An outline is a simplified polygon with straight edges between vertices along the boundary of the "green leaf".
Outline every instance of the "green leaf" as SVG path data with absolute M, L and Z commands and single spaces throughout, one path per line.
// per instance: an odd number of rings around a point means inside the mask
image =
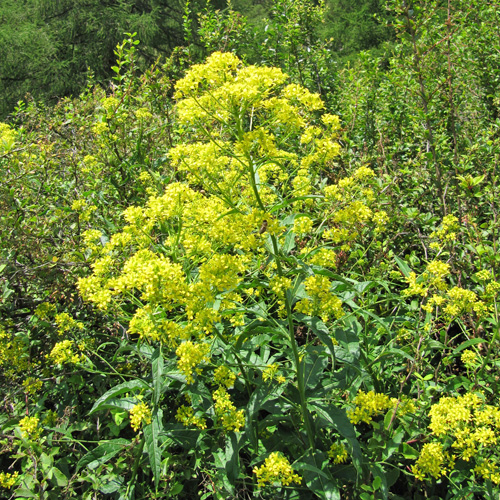
M 231 484 L 234 485 L 239 475 L 239 440 L 240 436 L 239 433 L 232 432 L 226 442 L 225 456 L 226 460 L 225 470 L 228 479 Z
M 39 493 L 34 493 L 29 490 L 25 488 L 20 488 L 15 491 L 15 498 L 19 499 L 26 498 L 40 498 Z
M 328 358 L 326 355 L 324 346 L 311 346 L 306 347 L 306 354 L 300 364 L 300 369 L 303 370 L 304 381 L 306 390 L 312 391 L 316 388 L 320 381 L 323 373 L 328 364 Z
M 294 468 L 302 473 L 308 489 L 318 497 L 324 500 L 340 500 L 341 496 L 334 479 L 328 470 L 328 461 L 324 453 L 314 453 L 316 454 L 303 457 L 301 461 L 293 464 Z
M 319 318 L 306 316 L 301 314 L 296 315 L 298 321 L 308 326 L 319 339 L 327 348 L 331 356 L 335 356 L 335 351 L 331 333 L 329 332 L 328 328 Z
M 129 411 L 137 404 L 138 400 L 135 398 L 122 398 L 118 399 L 110 399 L 100 404 L 98 410 L 120 409 L 124 410 Z
M 125 447 L 131 445 L 130 441 L 122 438 L 109 441 L 102 444 L 85 455 L 83 456 L 77 464 L 77 471 L 86 466 L 92 470 L 111 459 Z
M 379 490 L 382 494 L 382 498 L 385 500 L 388 498 L 388 492 L 386 476 L 384 469 L 380 465 L 376 464 L 371 464 L 370 469 L 374 477 L 372 485 L 373 490 Z
M 411 271 L 411 270 L 407 263 L 403 260 L 397 256 L 394 256 L 396 262 L 401 272 L 402 272 L 405 277 L 408 277 Z
M 452 352 L 452 356 L 457 354 L 463 350 L 473 345 L 486 342 L 486 340 L 481 338 L 476 338 L 465 341 Z
M 54 467 L 52 470 L 53 474 L 54 477 L 56 482 L 59 487 L 64 487 L 68 484 L 68 480 L 67 478 L 58 468 Z
M 154 479 L 155 489 L 158 488 L 161 472 L 161 451 L 159 439 L 160 433 L 163 429 L 162 417 L 163 413 L 161 409 L 157 409 L 153 413 L 151 423 L 144 427 L 144 431 L 145 443 L 149 458 L 149 460 Z
M 147 389 L 151 389 L 151 387 L 143 380 L 138 379 L 125 382 L 116 386 L 109 390 L 96 401 L 93 406 L 89 414 L 90 415 L 100 410 L 108 408 L 107 404 L 109 400 L 124 393 L 131 392 L 138 390 Z
M 351 449 L 351 455 L 353 464 L 360 475 L 362 472 L 362 465 L 363 459 L 360 445 L 357 439 L 354 427 L 348 418 L 344 409 L 341 409 L 331 405 L 327 406 L 315 402 L 310 405 L 311 410 L 328 423 L 344 438 L 349 442 Z

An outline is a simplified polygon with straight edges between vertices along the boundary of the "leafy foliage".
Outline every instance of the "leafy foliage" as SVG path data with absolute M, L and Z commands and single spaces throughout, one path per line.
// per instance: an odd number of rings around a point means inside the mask
M 500 481 L 498 376 L 500 334 L 498 312 L 498 104 L 496 2 L 471 4 L 425 0 L 408 5 L 390 1 L 385 4 L 396 41 L 381 52 L 361 53 L 345 69 L 335 64 L 317 27 L 329 12 L 322 4 L 280 1 L 273 2 L 266 42 L 250 48 L 241 34 L 253 31 L 237 10 L 218 11 L 207 6 L 195 24 L 192 4 L 183 5 L 184 38 L 194 43 L 194 31 L 210 55 L 200 63 L 196 45 L 175 51 L 167 61 L 140 72 L 140 45 L 132 34 L 116 47 L 112 83 L 105 90 L 91 80 L 78 99 L 64 99 L 55 107 L 20 103 L 9 124 L 0 124 L 0 372 L 4 411 L 0 419 L 0 496 L 19 498 L 327 498 L 461 498 L 498 495 Z

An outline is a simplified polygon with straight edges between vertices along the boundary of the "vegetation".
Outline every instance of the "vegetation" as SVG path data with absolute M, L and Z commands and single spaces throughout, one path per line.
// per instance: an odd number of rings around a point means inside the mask
M 367 46 L 328 38 L 329 18 L 341 4 L 276 0 L 270 5 L 252 5 L 247 18 L 234 5 L 225 10 L 187 3 L 180 7 L 181 38 L 186 42 L 163 59 L 147 58 L 151 44 L 132 32 L 115 47 L 111 83 L 102 86 L 90 76 L 82 93 L 53 105 L 21 101 L 0 129 L 0 378 L 4 406 L 0 419 L 0 498 L 114 498 L 442 499 L 497 498 L 500 492 L 500 454 L 498 264 L 499 63 L 498 1 L 448 2 L 442 0 L 386 1 L 363 44 L 389 43 L 369 52 L 353 53 Z M 332 50 L 345 42 L 348 59 Z

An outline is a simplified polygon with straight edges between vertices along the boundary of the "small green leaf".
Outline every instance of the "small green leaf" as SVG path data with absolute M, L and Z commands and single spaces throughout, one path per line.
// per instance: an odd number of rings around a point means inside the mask
M 396 262 L 399 268 L 405 277 L 408 277 L 410 274 L 411 270 L 410 268 L 405 261 L 398 257 L 399 256 L 394 256 Z
M 126 447 L 130 445 L 130 441 L 122 438 L 103 443 L 82 457 L 77 465 L 77 470 L 78 470 L 86 466 L 92 470 L 96 468 L 101 464 L 105 463 Z
M 110 401 L 109 400 L 124 393 L 131 392 L 138 390 L 151 389 L 151 388 L 145 381 L 137 379 L 125 382 L 116 386 L 109 390 L 96 401 L 93 406 L 89 414 L 90 415 L 102 409 L 106 409 L 107 408 L 106 404 Z
M 53 471 L 53 475 L 56 481 L 56 482 L 59 487 L 64 487 L 68 484 L 68 480 L 67 477 L 57 468 L 55 467 L 51 470 Z

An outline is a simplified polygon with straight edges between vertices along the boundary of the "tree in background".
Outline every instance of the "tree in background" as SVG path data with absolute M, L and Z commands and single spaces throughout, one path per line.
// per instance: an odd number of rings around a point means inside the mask
M 144 70 L 158 58 L 169 56 L 174 48 L 184 44 L 191 45 L 190 56 L 195 52 L 200 56 L 200 49 L 234 51 L 251 62 L 280 64 L 303 84 L 308 84 L 318 90 L 322 63 L 319 59 L 332 58 L 336 59 L 375 47 L 389 36 L 373 16 L 381 11 L 378 0 L 357 0 L 353 3 L 342 0 L 330 0 L 325 2 L 280 0 L 270 1 L 185 0 L 42 0 L 35 2 L 23 2 L 7 0 L 0 5 L 0 42 L 2 49 L 0 56 L 0 116 L 4 116 L 13 110 L 14 105 L 29 93 L 36 99 L 54 103 L 58 98 L 78 94 L 84 88 L 89 69 L 98 81 L 109 82 L 113 74 L 110 69 L 115 59 L 114 49 L 126 33 L 136 32 L 141 42 L 137 55 L 139 66 Z M 215 47 L 203 40 L 210 30 L 217 36 L 222 22 L 227 35 L 218 39 L 224 45 Z M 198 32 L 198 24 L 205 24 L 204 34 Z M 244 31 L 242 21 L 247 19 L 248 29 Z M 316 50 L 319 54 L 312 60 Z
M 159 57 L 169 55 L 173 48 L 183 43 L 183 18 L 185 7 L 183 0 L 41 0 L 37 2 L 20 2 L 8 0 L 0 5 L 0 42 L 2 49 L 0 56 L 0 92 L 3 97 L 0 107 L 0 116 L 12 111 L 14 104 L 29 92 L 36 98 L 50 101 L 79 92 L 85 87 L 89 67 L 98 81 L 109 81 L 112 75 L 111 67 L 115 60 L 114 49 L 127 32 L 136 32 L 142 43 L 137 56 L 143 70 Z M 192 3 L 192 9 L 199 10 L 196 1 Z

